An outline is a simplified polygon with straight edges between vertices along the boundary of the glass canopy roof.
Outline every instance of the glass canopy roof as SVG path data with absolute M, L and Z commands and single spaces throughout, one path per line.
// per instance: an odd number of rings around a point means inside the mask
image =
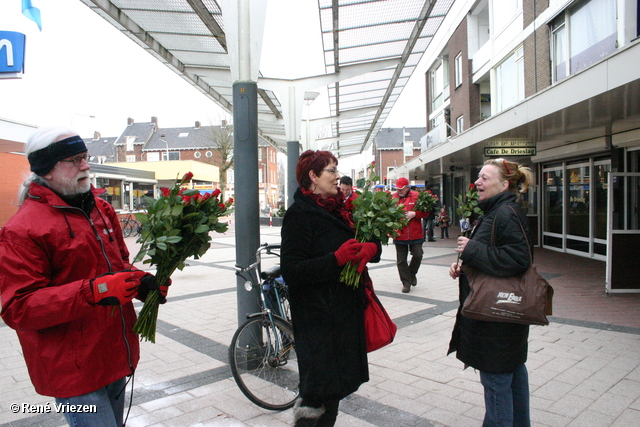
M 339 157 L 359 154 L 368 148 L 390 112 L 454 1 L 449 0 L 317 0 L 326 73 L 335 73 L 347 66 L 391 59 L 397 60 L 397 65 L 346 79 L 328 86 L 330 115 L 332 119 L 331 134 L 318 141 L 318 148 L 329 149 Z M 227 112 L 232 113 L 232 85 L 228 49 L 221 6 L 217 0 L 80 0 L 164 64 L 197 88 Z M 258 80 L 258 129 L 262 137 L 286 152 L 287 141 L 281 101 L 275 92 L 261 89 Z

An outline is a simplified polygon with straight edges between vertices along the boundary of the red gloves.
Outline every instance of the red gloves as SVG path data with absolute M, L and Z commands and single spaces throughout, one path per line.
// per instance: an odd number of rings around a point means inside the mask
M 343 243 L 338 250 L 334 252 L 337 261 L 340 266 L 344 265 L 348 262 L 356 260 L 356 257 L 361 248 L 362 244 L 357 241 L 357 240 L 352 238 Z
M 168 287 L 173 283 L 169 277 L 167 284 L 159 286 L 158 285 L 156 278 L 152 273 L 146 273 L 140 281 L 140 286 L 138 289 L 138 293 L 137 298 L 144 302 L 151 291 L 155 290 L 159 290 L 159 303 L 162 304 L 166 303 L 167 299 Z
M 362 273 L 365 269 L 366 265 L 378 252 L 378 246 L 374 243 L 370 242 L 360 243 L 353 239 L 349 239 L 341 245 L 339 249 L 334 252 L 339 266 L 345 265 L 348 262 L 359 262 L 357 270 L 358 273 Z
M 361 244 L 362 245 L 360 251 L 357 255 L 355 261 L 358 262 L 359 260 L 359 265 L 357 269 L 357 273 L 362 273 L 366 267 L 366 264 L 376 255 L 378 251 L 378 246 L 374 243 L 370 242 L 366 242 Z
M 88 302 L 101 305 L 122 305 L 130 301 L 137 295 L 140 284 L 140 280 L 146 273 L 142 271 L 124 271 L 120 272 L 109 273 L 96 277 L 90 281 L 90 286 L 93 298 L 93 301 Z

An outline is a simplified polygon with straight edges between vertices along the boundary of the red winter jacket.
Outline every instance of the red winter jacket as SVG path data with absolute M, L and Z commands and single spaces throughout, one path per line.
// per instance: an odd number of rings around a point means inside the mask
M 80 209 L 68 205 L 51 190 L 34 183 L 29 187 L 29 196 L 18 211 L 0 231 L 0 261 L 3 270 L 0 276 L 0 300 L 2 307 L 0 314 L 7 325 L 16 330 L 32 382 L 38 394 L 62 398 L 76 396 L 92 392 L 132 373 L 139 359 L 139 344 L 137 335 L 131 330 L 137 318 L 132 303 L 114 307 L 89 304 L 91 279 L 108 272 L 120 271 L 129 268 L 129 254 L 123 239 L 117 216 L 112 206 L 100 198 L 95 197 L 96 205 L 89 217 Z
M 399 235 L 395 237 L 394 241 L 397 240 L 404 241 L 424 239 L 424 230 L 422 224 L 421 219 L 430 215 L 430 212 L 415 211 L 416 216 L 410 220 L 409 219 L 408 225 L 402 228 Z M 416 191 L 410 190 L 406 196 L 402 197 L 397 192 L 392 195 L 392 198 L 398 199 L 397 205 L 403 204 L 405 212 L 413 211 L 418 198 L 418 192 Z

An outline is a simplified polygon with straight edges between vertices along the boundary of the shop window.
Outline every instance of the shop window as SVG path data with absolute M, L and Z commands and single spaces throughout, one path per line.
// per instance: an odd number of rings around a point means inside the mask
M 567 169 L 567 173 L 569 177 L 569 199 L 567 229 L 567 234 L 574 236 L 589 237 L 589 223 L 590 185 L 589 166 L 587 165 L 582 167 Z
M 561 234 L 563 231 L 563 175 L 562 170 L 557 170 L 553 171 L 547 171 L 543 173 L 545 186 L 544 197 L 544 202 L 545 210 L 543 220 L 543 231 L 548 232 Z

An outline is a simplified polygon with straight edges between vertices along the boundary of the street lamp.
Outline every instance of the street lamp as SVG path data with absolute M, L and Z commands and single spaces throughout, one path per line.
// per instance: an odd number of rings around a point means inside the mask
M 160 141 L 165 143 L 166 147 L 166 161 L 169 161 L 169 153 L 168 142 L 162 139 L 160 139 Z

